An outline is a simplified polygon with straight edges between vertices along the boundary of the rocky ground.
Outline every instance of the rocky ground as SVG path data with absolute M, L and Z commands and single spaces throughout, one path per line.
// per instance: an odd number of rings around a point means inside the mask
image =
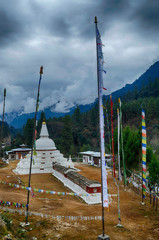
M 159 209 L 157 213 L 147 197 L 145 205 L 141 205 L 141 193 L 139 196 L 130 184 L 125 190 L 121 182 L 120 191 L 121 217 L 123 228 L 117 228 L 118 218 L 117 197 L 112 197 L 109 209 L 105 209 L 105 231 L 107 235 L 109 235 L 111 240 L 159 240 Z M 51 218 L 43 218 L 35 216 L 29 216 L 29 226 L 24 226 L 20 225 L 21 222 L 25 222 L 25 216 L 17 213 L 7 213 L 0 209 L 1 216 L 0 221 L 0 239 L 61 239 L 89 240 L 97 239 L 97 235 L 102 234 L 102 222 L 94 220 L 80 221 L 82 220 L 55 220 Z M 30 202 L 29 211 L 38 212 L 51 215 L 72 216 L 100 216 L 102 209 L 100 204 L 96 205 L 88 205 L 82 201 L 79 197 L 73 196 L 69 196 L 53 195 L 45 193 L 39 193 L 35 192 L 35 196 L 30 198 Z M 50 174 L 33 174 L 31 180 L 31 184 L 32 188 L 36 188 L 61 192 L 71 192 L 70 190 L 65 188 L 64 185 Z M 27 191 L 25 190 L 13 188 L 7 185 L 0 184 L 0 200 L 14 202 L 22 203 L 26 204 L 27 195 Z M 6 166 L 7 167 L 0 168 L 0 180 L 15 184 L 19 184 L 19 178 L 21 179 L 22 185 L 28 186 L 28 175 L 15 175 L 12 171 L 16 166 L 17 162 L 13 162 Z M 81 170 L 80 174 L 90 179 L 101 181 L 100 169 L 95 167 L 79 164 L 76 163 L 76 167 Z M 110 194 L 117 194 L 117 189 L 114 183 L 111 172 L 108 172 L 108 186 Z

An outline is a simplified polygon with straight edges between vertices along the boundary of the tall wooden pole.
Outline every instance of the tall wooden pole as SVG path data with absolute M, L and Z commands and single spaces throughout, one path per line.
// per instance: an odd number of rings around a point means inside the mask
M 105 227 L 104 224 L 104 213 L 103 198 L 103 185 L 102 170 L 102 160 L 101 163 L 101 188 L 102 204 L 102 227 L 103 237 L 105 233 L 104 232 L 105 229 L 103 228 Z M 98 98 L 99 110 L 99 112 L 101 108 L 100 103 L 99 94 L 100 96 L 99 90 L 100 92 L 99 81 L 99 70 L 98 55 L 98 48 L 96 47 L 97 55 L 97 72 L 98 88 Z M 97 17 L 95 17 L 95 25 L 97 29 Z M 100 159 L 102 159 L 102 154 L 101 152 L 103 151 L 100 151 Z M 97 46 L 97 35 L 96 37 L 96 46 Z M 100 139 L 100 149 L 101 147 L 101 137 Z
M 124 154 L 124 150 L 123 137 L 122 122 L 122 115 L 121 102 L 120 98 L 118 99 L 119 103 L 120 115 L 120 127 L 121 139 L 121 143 L 122 149 L 121 147 L 122 153 L 123 166 L 124 180 L 124 189 L 127 184 L 126 173 L 125 163 Z
M 101 169 L 101 187 L 102 207 L 102 232 L 103 232 L 101 236 L 98 236 L 98 239 L 110 239 L 108 235 L 107 237 L 104 232 L 104 207 L 108 207 L 109 202 L 108 199 L 107 179 L 107 174 L 105 164 L 105 153 L 104 134 L 104 125 L 103 106 L 102 100 L 103 80 L 103 64 L 104 62 L 102 48 L 102 44 L 100 34 L 97 27 L 97 17 L 95 17 L 96 38 L 96 42 L 97 60 L 97 71 L 98 89 L 98 93 L 99 113 L 99 119 L 100 139 L 100 149 Z
M 3 134 L 4 122 L 4 118 L 5 108 L 5 104 L 6 92 L 6 88 L 4 88 L 4 96 L 3 109 L 2 123 L 1 132 L 1 150 L 2 148 Z
M 35 138 L 36 122 L 37 113 L 38 109 L 39 101 L 40 87 L 43 71 L 43 66 L 41 66 L 40 71 L 40 75 L 38 87 L 37 99 L 36 104 L 36 108 L 34 120 L 33 134 L 32 143 L 32 148 L 31 152 L 30 165 L 29 174 L 28 189 L 27 199 L 26 212 L 26 223 L 28 223 L 28 219 L 29 203 L 29 199 L 31 187 L 30 188 L 31 184 L 31 173 L 32 169 L 33 157 L 33 151 Z
M 143 202 L 143 167 L 142 169 L 142 204 Z
M 117 226 L 118 227 L 122 227 L 121 223 L 120 225 L 121 220 L 120 213 L 120 182 L 121 178 L 120 167 L 120 120 L 119 109 L 117 108 L 118 124 L 118 182 L 117 186 L 118 192 L 118 218 L 119 222 Z
M 144 204 L 144 201 L 143 192 L 144 194 L 143 189 L 143 162 L 142 164 L 142 204 Z M 142 139 L 142 144 L 141 142 L 142 146 L 142 163 L 143 161 L 143 136 Z M 142 135 L 143 133 L 143 129 L 142 130 Z M 143 126 L 141 127 L 143 128 Z

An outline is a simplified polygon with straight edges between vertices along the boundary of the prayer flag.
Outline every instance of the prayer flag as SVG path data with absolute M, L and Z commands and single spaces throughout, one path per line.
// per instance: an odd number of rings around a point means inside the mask
M 114 147 L 114 143 L 113 128 L 113 104 L 112 97 L 110 94 L 111 104 L 111 122 L 112 136 L 112 147 L 113 161 L 113 171 L 114 179 L 116 177 L 115 170 L 115 162 Z
M 101 152 L 101 157 L 100 155 L 101 161 L 101 166 L 102 172 L 101 170 L 102 176 L 102 193 L 103 207 L 108 207 L 109 202 L 108 197 L 107 177 L 107 174 L 105 164 L 105 158 L 104 154 L 105 150 L 104 135 L 104 127 L 103 108 L 102 99 L 103 81 L 103 71 L 104 73 L 103 66 L 103 59 L 102 44 L 101 37 L 98 29 L 96 24 L 96 33 L 97 51 L 97 66 L 98 84 L 98 90 L 99 108 L 99 116 L 100 134 Z
M 37 130 L 35 129 L 34 142 L 33 151 L 33 155 L 37 156 L 36 147 L 36 140 Z
M 147 197 L 146 196 L 146 132 L 145 117 L 145 113 L 143 109 L 142 110 L 142 169 L 143 175 L 142 177 L 143 181 L 142 185 L 143 193 L 143 198 Z

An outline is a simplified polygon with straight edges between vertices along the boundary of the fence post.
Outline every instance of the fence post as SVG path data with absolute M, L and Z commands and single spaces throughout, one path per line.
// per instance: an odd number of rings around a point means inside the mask
M 157 212 L 158 204 L 158 197 L 156 197 L 156 210 Z
M 155 194 L 153 197 L 153 208 L 155 204 Z
M 151 186 L 150 188 L 150 205 L 151 203 Z

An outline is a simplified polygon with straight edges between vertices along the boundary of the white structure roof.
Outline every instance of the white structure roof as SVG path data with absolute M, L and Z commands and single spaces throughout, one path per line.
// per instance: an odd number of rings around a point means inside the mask
M 18 145 L 22 148 L 27 147 L 27 145 L 26 144 L 25 144 Z
M 55 144 L 53 140 L 49 138 L 49 136 L 46 124 L 44 121 L 42 124 L 42 126 L 40 134 L 40 138 L 37 140 L 36 141 L 36 150 L 54 150 L 56 149 Z
M 10 151 L 6 151 L 7 156 L 9 154 L 7 153 L 20 152 L 24 152 L 31 151 L 31 148 L 17 148 L 15 149 L 11 149 Z
M 100 152 L 88 151 L 84 151 L 86 152 L 80 152 L 79 154 L 87 155 L 95 157 L 100 157 Z M 106 157 L 110 157 L 113 155 L 107 154 L 105 154 Z

